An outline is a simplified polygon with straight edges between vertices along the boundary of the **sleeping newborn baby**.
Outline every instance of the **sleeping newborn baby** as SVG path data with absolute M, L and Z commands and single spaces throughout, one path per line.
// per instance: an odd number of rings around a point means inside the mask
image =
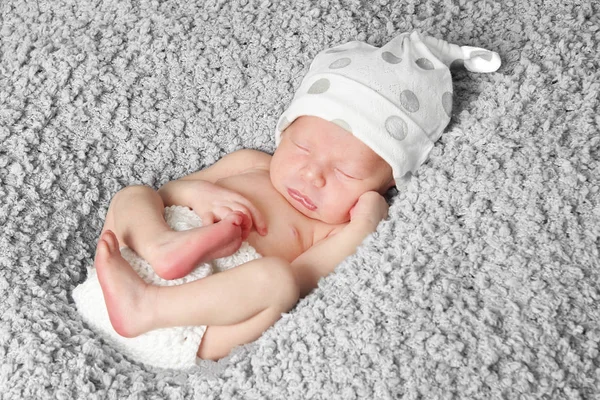
M 255 340 L 316 286 L 320 278 L 327 275 L 363 241 L 387 215 L 387 204 L 382 196 L 390 187 L 406 185 L 414 171 L 426 160 L 431 149 L 450 120 L 452 104 L 452 84 L 449 66 L 458 62 L 471 71 L 492 72 L 500 66 L 498 54 L 483 49 L 457 46 L 413 32 L 399 35 L 380 49 L 361 42 L 352 42 L 321 52 L 315 59 L 289 107 L 280 117 L 276 130 L 277 149 L 272 156 L 256 150 L 240 150 L 226 156 L 208 168 L 164 185 L 158 191 L 142 186 L 128 187 L 116 194 L 111 203 L 97 248 L 94 266 L 112 328 L 119 336 L 136 339 L 159 332 L 167 333 L 182 327 L 197 327 L 196 334 L 169 341 L 169 353 L 156 357 L 155 365 L 182 368 L 190 366 L 190 361 L 175 365 L 164 361 L 170 357 L 195 361 L 195 357 L 216 360 L 226 356 L 234 347 Z M 256 250 L 256 254 L 235 267 L 175 286 L 149 285 L 120 252 L 133 251 L 147 262 L 159 277 L 169 280 L 189 277 L 204 262 L 236 256 L 242 246 Z M 165 207 L 174 205 L 189 207 L 203 222 L 187 230 L 172 230 L 165 218 Z M 128 352 L 134 358 L 148 363 L 142 352 L 157 350 L 137 346 L 139 354 Z M 81 311 L 86 298 L 78 287 L 74 296 Z M 171 353 L 190 351 L 190 345 L 194 352 L 186 358 Z

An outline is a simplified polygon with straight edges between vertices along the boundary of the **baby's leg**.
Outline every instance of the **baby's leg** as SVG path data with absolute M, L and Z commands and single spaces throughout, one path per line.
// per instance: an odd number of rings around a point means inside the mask
M 142 186 L 130 186 L 117 193 L 110 204 L 103 231 L 111 230 L 115 233 L 120 243 L 131 248 L 139 255 L 150 263 L 157 275 L 165 279 L 175 279 L 185 276 L 199 263 L 235 253 L 241 244 L 241 226 L 244 216 L 234 213 L 215 224 L 189 230 L 176 232 L 169 227 L 164 218 L 164 204 L 159 194 L 150 187 Z
M 120 255 L 118 243 L 113 233 L 108 231 L 101 236 L 97 249 L 95 264 L 111 321 L 115 330 L 122 336 L 133 337 L 150 330 L 167 327 L 209 325 L 198 354 L 204 358 L 215 359 L 225 356 L 233 347 L 255 340 L 285 312 L 295 305 L 299 297 L 299 289 L 288 263 L 280 259 L 267 257 L 255 260 L 234 268 L 190 283 L 177 286 L 154 286 L 146 284 Z

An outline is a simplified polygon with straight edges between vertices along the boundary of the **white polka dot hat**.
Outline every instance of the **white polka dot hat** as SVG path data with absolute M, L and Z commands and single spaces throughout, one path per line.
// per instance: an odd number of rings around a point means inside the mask
M 407 183 L 412 173 L 426 160 L 433 145 L 449 122 L 452 108 L 452 82 L 449 66 L 460 65 L 473 72 L 494 72 L 500 67 L 500 59 L 497 53 L 478 48 L 454 45 L 438 39 L 412 32 L 400 34 L 380 49 L 362 42 L 354 41 L 323 51 L 316 56 L 287 110 L 280 117 L 276 130 L 276 141 L 278 145 L 282 131 L 297 118 L 304 115 L 316 116 L 333 122 L 350 132 L 370 147 L 391 166 L 397 187 Z

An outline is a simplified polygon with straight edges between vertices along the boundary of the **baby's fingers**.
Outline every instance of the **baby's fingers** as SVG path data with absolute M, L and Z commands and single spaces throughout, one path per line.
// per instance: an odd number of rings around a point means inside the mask
M 245 203 L 246 208 L 245 212 L 249 212 L 249 216 L 251 217 L 250 225 L 250 229 L 253 223 L 256 230 L 261 236 L 265 236 L 268 232 L 267 223 L 265 218 L 260 210 L 254 206 L 251 202 L 247 201 L 246 205 Z
M 248 214 L 244 213 L 239 213 L 242 217 L 242 221 L 240 225 L 242 232 L 242 240 L 246 240 L 250 233 L 252 226 L 252 220 L 250 216 Z
M 242 240 L 246 240 L 249 235 L 253 225 L 252 214 L 244 205 L 237 203 L 238 204 L 231 205 L 229 213 L 234 213 L 240 216 L 239 224 L 235 224 L 241 227 L 242 234 Z
M 241 237 L 242 241 L 246 240 L 250 233 L 252 226 L 252 221 L 250 215 L 239 210 L 229 209 L 228 213 L 222 216 L 221 221 L 227 220 L 234 225 L 240 227 L 241 233 Z
M 228 205 L 231 209 L 242 212 L 250 218 L 250 223 L 247 229 L 250 229 L 253 225 L 258 233 L 263 236 L 267 234 L 268 229 L 266 220 L 261 212 L 254 204 L 244 197 L 240 195 L 236 195 L 235 199 L 230 199 Z

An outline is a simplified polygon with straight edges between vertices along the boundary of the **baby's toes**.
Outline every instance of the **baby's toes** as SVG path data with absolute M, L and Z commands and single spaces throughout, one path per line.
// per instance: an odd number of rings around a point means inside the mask
M 236 226 L 240 226 L 243 224 L 244 220 L 244 214 L 240 212 L 236 211 L 230 213 L 225 219 L 228 223 L 232 223 L 231 224 Z

